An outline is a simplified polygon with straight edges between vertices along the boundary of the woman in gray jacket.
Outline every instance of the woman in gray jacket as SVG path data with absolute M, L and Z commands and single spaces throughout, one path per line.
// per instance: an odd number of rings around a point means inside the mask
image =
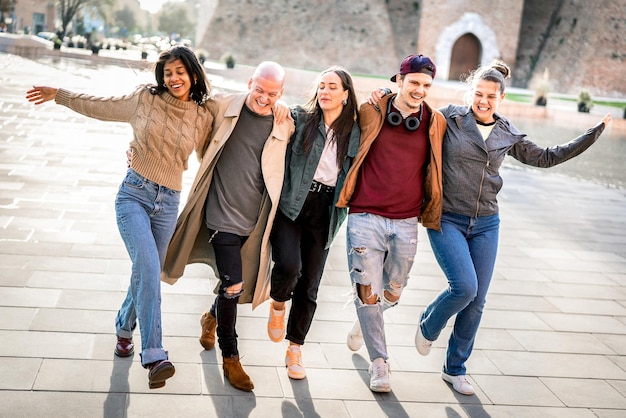
M 509 78 L 510 70 L 502 61 L 495 61 L 491 64 L 477 69 L 469 78 L 468 106 L 449 105 L 441 110 L 446 118 L 447 128 L 443 145 L 443 203 L 440 229 L 427 229 L 429 239 L 436 259 L 446 275 L 449 285 L 422 312 L 415 338 L 416 348 L 420 354 L 427 355 L 449 319 L 456 314 L 452 333 L 449 339 L 446 358 L 441 379 L 452 384 L 454 390 L 465 395 L 472 395 L 474 391 L 466 376 L 465 363 L 471 354 L 494 268 L 498 244 L 499 218 L 496 196 L 502 186 L 499 168 L 507 154 L 525 164 L 545 168 L 554 166 L 581 154 L 595 142 L 611 119 L 610 113 L 603 117 L 601 122 L 582 135 L 563 145 L 543 148 L 532 142 L 504 117 L 496 112 L 505 95 L 505 78 Z

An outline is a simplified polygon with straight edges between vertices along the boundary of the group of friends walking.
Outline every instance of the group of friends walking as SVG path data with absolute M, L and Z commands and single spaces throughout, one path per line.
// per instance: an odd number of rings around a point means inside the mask
M 115 199 L 116 222 L 132 263 L 129 288 L 115 321 L 117 339 L 114 354 L 124 358 L 134 354 L 133 332 L 139 324 L 141 341 L 141 365 L 147 369 L 150 389 L 163 387 L 176 370 L 162 344 L 160 281 L 174 284 L 191 262 L 211 265 L 219 282 L 212 305 L 200 317 L 200 344 L 208 351 L 219 345 L 224 376 L 234 388 L 251 392 L 255 385 L 240 363 L 236 325 L 238 303 L 252 303 L 254 309 L 269 299 L 268 336 L 274 342 L 288 341 L 284 362 L 290 379 L 307 377 L 301 351 L 316 312 L 318 292 L 330 246 L 343 222 L 347 219 L 347 259 L 357 319 L 347 336 L 347 347 L 355 352 L 365 345 L 370 361 L 370 389 L 375 392 L 391 392 L 389 357 L 385 334 L 384 311 L 398 305 L 417 251 L 419 222 L 426 228 L 432 250 L 449 284 L 416 318 L 415 346 L 419 354 L 427 355 L 449 321 L 453 321 L 441 377 L 458 392 L 468 396 L 475 393 L 464 366 L 471 355 L 494 268 L 498 245 L 499 211 L 496 197 L 503 184 L 498 170 L 507 155 L 534 167 L 551 167 L 581 154 L 595 142 L 611 120 L 610 114 L 580 136 L 556 147 L 540 148 L 498 111 L 511 70 L 500 60 L 472 71 L 465 104 L 435 109 L 425 101 L 436 77 L 436 65 L 428 56 L 408 55 L 391 78 L 398 90 L 377 89 L 359 105 L 352 78 L 346 69 L 335 65 L 321 72 L 307 103 L 287 107 L 282 101 L 286 72 L 278 63 L 267 61 L 256 66 L 245 93 L 214 93 L 202 66 L 191 48 L 177 45 L 160 54 L 154 68 L 155 81 L 120 97 L 98 97 L 47 86 L 35 86 L 26 93 L 26 99 L 37 105 L 52 100 L 77 112 L 96 119 L 129 123 L 133 130 L 128 170 Z M 201 163 L 184 206 L 179 212 L 183 173 L 193 150 Z

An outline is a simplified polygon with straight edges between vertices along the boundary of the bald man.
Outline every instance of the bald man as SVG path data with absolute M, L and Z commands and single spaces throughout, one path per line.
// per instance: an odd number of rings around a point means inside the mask
M 219 346 L 222 352 L 224 375 L 236 389 L 252 391 L 255 386 L 240 364 L 236 332 L 237 304 L 252 302 L 254 308 L 268 298 L 270 277 L 270 247 L 269 236 L 282 189 L 286 148 L 294 128 L 293 121 L 288 120 L 279 124 L 274 119 L 274 105 L 283 95 L 285 70 L 275 62 L 260 63 L 248 83 L 248 92 L 241 93 L 219 94 L 207 103 L 215 117 L 211 140 L 203 156 L 187 202 L 178 220 L 176 230 L 169 247 L 163 271 L 163 280 L 172 284 L 183 274 L 186 265 L 199 262 L 209 264 L 220 281 L 213 305 L 201 317 L 202 334 L 199 341 L 206 350 L 214 349 L 216 331 Z

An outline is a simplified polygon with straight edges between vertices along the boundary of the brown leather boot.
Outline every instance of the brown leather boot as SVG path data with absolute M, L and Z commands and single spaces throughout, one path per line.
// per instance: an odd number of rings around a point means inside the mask
M 224 375 L 230 382 L 233 387 L 243 391 L 251 391 L 254 389 L 254 385 L 251 379 L 245 372 L 239 360 L 239 355 L 229 357 L 223 357 L 223 367 Z
M 210 350 L 214 348 L 215 344 L 215 340 L 216 328 L 217 325 L 215 317 L 211 315 L 210 311 L 206 311 L 202 316 L 200 322 L 202 328 L 202 332 L 199 340 L 201 344 L 206 350 Z

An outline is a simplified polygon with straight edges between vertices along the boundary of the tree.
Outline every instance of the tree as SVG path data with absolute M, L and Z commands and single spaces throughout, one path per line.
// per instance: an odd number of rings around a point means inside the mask
M 167 7 L 163 7 L 158 17 L 158 28 L 159 30 L 168 34 L 177 33 L 184 37 L 191 37 L 193 34 L 195 29 L 195 25 L 192 20 L 188 17 L 188 5 L 181 3 L 169 3 Z
M 1 23 L 5 23 L 5 13 L 9 15 L 10 18 L 12 16 L 11 15 L 15 9 L 15 4 L 18 2 L 15 0 L 0 0 L 0 21 Z M 8 19 L 6 22 L 8 23 Z
M 62 40 L 66 33 L 67 33 L 68 27 L 78 12 L 78 11 L 87 6 L 94 6 L 106 17 L 105 9 L 112 6 L 114 0 L 58 0 L 58 10 L 61 20 L 61 26 L 58 32 L 59 36 Z
M 61 26 L 57 32 L 59 38 L 63 39 L 67 31 L 68 27 L 70 23 L 74 18 L 79 9 L 85 4 L 92 0 L 58 0 L 58 10 L 60 15 L 61 21 Z
M 115 15 L 116 24 L 124 29 L 124 27 L 129 31 L 135 30 L 136 26 L 136 20 L 134 12 L 126 6 L 121 10 L 116 10 Z
M 12 11 L 12 7 L 14 9 L 16 1 L 17 0 L 0 0 L 0 11 L 2 14 L 7 13 Z

